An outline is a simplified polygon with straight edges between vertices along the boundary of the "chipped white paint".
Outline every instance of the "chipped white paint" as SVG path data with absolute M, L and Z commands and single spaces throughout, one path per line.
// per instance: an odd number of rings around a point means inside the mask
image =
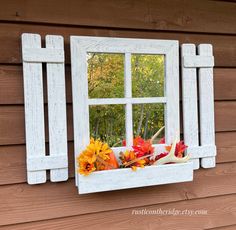
M 25 114 L 26 144 L 27 158 L 27 180 L 29 184 L 36 184 L 46 182 L 46 170 L 50 170 L 50 177 L 51 181 L 63 181 L 68 179 L 67 141 L 65 89 L 63 38 L 60 36 L 46 36 L 46 48 L 41 48 L 41 37 L 37 34 L 26 34 L 22 34 L 22 54 L 23 64 L 24 86 Z M 42 62 L 48 62 L 47 67 L 48 108 L 49 132 L 49 156 L 46 156 L 45 144 L 44 115 L 43 86 Z
M 201 166 L 205 168 L 210 168 L 215 166 L 215 159 L 216 153 L 215 138 L 214 115 L 214 106 L 213 83 L 213 72 L 214 58 L 212 52 L 212 46 L 209 44 L 202 44 L 198 46 L 198 55 L 196 55 L 196 48 L 194 44 L 182 44 L 182 65 L 183 111 L 184 141 L 189 147 L 187 151 L 191 155 L 194 162 L 194 169 L 198 168 L 195 162 L 201 160 Z M 199 92 L 199 107 L 198 104 L 197 92 Z M 198 77 L 199 89 L 197 86 L 197 77 Z M 198 135 L 199 131 L 200 133 L 200 141 Z M 198 126 L 200 123 L 200 129 Z M 198 71 L 198 76 L 197 75 L 197 69 Z
M 198 134 L 198 116 L 197 93 L 197 80 L 196 69 L 194 68 L 184 68 L 182 64 L 182 86 L 183 108 L 183 116 L 184 136 L 184 140 L 186 145 L 191 146 L 197 146 L 199 145 Z M 194 44 L 183 44 L 182 47 L 182 56 L 189 56 L 187 57 L 195 56 L 196 52 Z M 194 159 L 190 160 L 193 162 L 194 169 L 198 169 L 199 167 L 199 159 Z
M 165 109 L 166 142 L 169 144 L 175 139 L 177 134 L 179 140 L 179 82 L 178 41 L 164 40 L 132 39 L 72 36 L 71 39 L 71 52 L 73 104 L 75 159 L 89 143 L 89 105 L 118 104 L 122 104 L 126 105 L 126 134 L 127 148 L 131 148 L 133 139 L 132 116 L 132 104 L 149 103 L 165 103 Z M 140 175 L 132 172 L 128 169 L 109 170 L 102 172 L 95 172 L 92 176 L 84 177 L 76 173 L 76 185 L 79 186 L 79 192 L 83 193 L 112 190 L 133 187 L 139 187 L 157 184 L 163 184 L 191 180 L 192 176 L 192 163 L 182 164 L 186 167 L 186 175 L 184 167 L 176 166 L 172 167 L 179 170 L 185 175 L 181 177 L 175 175 L 175 170 L 171 171 L 172 166 L 162 166 L 161 168 L 153 167 L 148 167 L 142 171 L 142 183 L 139 179 Z M 89 99 L 88 94 L 87 65 L 86 55 L 88 52 L 121 53 L 125 54 L 125 98 L 111 98 Z M 165 55 L 165 97 L 141 98 L 132 98 L 131 69 L 131 53 L 138 54 L 160 54 Z M 117 155 L 121 148 L 114 148 L 114 151 Z M 162 172 L 170 171 L 164 177 Z M 130 183 L 128 182 L 127 177 L 130 177 Z M 159 147 L 163 149 L 163 144 Z M 76 169 L 77 165 L 75 161 Z
M 195 67 L 195 68 L 199 67 L 203 68 L 204 67 L 213 67 L 214 65 L 214 57 L 212 56 L 205 56 L 193 55 L 191 56 L 183 56 L 183 66 L 186 68 L 190 68 Z
M 199 93 L 200 115 L 200 130 L 201 146 L 210 145 L 215 146 L 215 134 L 214 111 L 214 94 L 213 83 L 214 85 L 213 78 L 213 69 L 214 68 L 211 67 L 207 68 L 200 68 L 199 71 Z M 214 55 L 213 54 L 212 45 L 208 44 L 200 44 L 198 47 L 198 52 L 201 57 L 210 56 Z M 201 162 L 201 166 L 204 168 L 210 168 L 215 167 L 215 161 L 214 152 L 212 152 L 212 157 L 207 157 L 202 159 Z
M 216 146 L 212 145 L 203 145 L 205 146 L 188 147 L 188 148 L 186 152 L 190 154 L 192 159 L 196 159 L 209 157 L 213 156 L 212 157 L 216 156 Z
M 165 103 L 167 102 L 167 98 L 165 97 L 147 97 L 143 98 L 102 98 L 92 99 L 88 99 L 88 104 L 91 105 L 104 105 L 111 104 L 109 105 L 116 104 L 135 104 L 158 103 Z
M 79 181 L 79 193 L 82 194 L 114 190 L 149 186 L 166 184 L 182 182 L 191 181 L 193 180 L 193 166 L 191 161 L 187 163 L 172 164 L 153 166 L 148 166 L 144 168 L 139 168 L 134 172 L 131 168 L 110 170 L 100 171 L 94 172 L 88 176 L 80 176 Z
M 48 48 L 27 48 L 23 50 L 23 61 L 28 62 L 33 62 L 33 63 L 37 62 L 41 63 L 42 62 L 61 63 L 65 62 L 64 61 L 64 50 L 55 48 L 54 49 Z
M 48 102 L 48 109 L 49 131 L 49 150 L 50 156 L 54 156 L 62 154 L 67 157 L 67 130 L 66 107 L 65 82 L 65 74 L 64 63 L 53 63 L 47 62 L 47 80 Z M 59 36 L 47 35 L 46 38 L 46 49 L 59 49 L 63 50 L 64 44 L 63 37 Z M 63 181 L 68 179 L 68 166 L 64 167 L 60 167 L 57 169 L 50 170 L 50 180 L 55 182 L 58 181 Z M 67 161 L 65 163 L 69 164 Z

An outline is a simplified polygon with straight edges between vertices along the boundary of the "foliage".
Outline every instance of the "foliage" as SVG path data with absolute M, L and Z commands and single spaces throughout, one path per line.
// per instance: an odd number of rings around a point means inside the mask
M 120 98 L 124 97 L 124 55 L 120 54 L 94 53 L 90 53 L 87 58 L 88 62 L 88 72 L 89 94 L 89 98 Z M 131 59 L 132 71 L 132 97 L 159 97 L 164 96 L 164 56 L 160 55 L 147 55 L 133 54 Z M 125 138 L 125 105 L 104 105 L 102 106 L 90 106 L 90 135 L 107 142 L 110 146 L 121 145 L 121 141 Z M 144 105 L 138 104 L 133 106 L 133 118 L 134 136 L 141 136 L 146 139 L 150 138 L 155 132 L 157 130 L 164 125 L 164 105 L 160 104 L 146 104 Z

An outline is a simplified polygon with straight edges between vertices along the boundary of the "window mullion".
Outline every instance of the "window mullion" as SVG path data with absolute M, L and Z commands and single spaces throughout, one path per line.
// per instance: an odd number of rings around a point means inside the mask
M 131 98 L 132 96 L 132 87 L 131 68 L 131 53 L 125 53 L 125 78 L 124 82 L 125 90 L 125 98 Z M 133 127 L 132 108 L 132 103 L 126 103 L 126 112 L 125 110 L 126 116 L 125 122 L 126 130 L 126 145 L 129 147 L 133 145 Z

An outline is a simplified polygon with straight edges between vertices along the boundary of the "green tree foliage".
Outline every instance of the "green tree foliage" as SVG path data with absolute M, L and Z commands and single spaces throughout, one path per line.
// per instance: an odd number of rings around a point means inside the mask
M 89 98 L 120 98 L 124 97 L 124 55 L 120 54 L 94 53 L 90 53 L 87 58 L 88 64 L 88 72 L 89 94 Z M 164 96 L 164 56 L 160 55 L 147 55 L 133 54 L 131 59 L 132 69 L 132 97 L 160 97 Z M 101 106 L 90 106 L 90 135 L 108 142 L 110 146 L 117 145 L 121 145 L 121 141 L 125 138 L 125 105 L 103 105 Z M 134 136 L 139 135 L 147 139 L 151 137 L 158 129 L 164 125 L 164 104 L 138 104 L 133 106 L 133 118 Z

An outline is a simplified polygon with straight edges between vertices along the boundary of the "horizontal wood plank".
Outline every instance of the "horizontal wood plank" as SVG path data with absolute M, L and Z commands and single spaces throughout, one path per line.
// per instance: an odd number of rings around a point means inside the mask
M 25 126 L 24 111 L 24 107 L 22 106 L 0 106 L 0 133 L 4 133 L 4 135 L 0 135 L 0 145 L 16 144 L 14 140 L 18 140 L 18 144 L 26 143 L 25 142 Z M 72 114 L 72 107 L 71 105 L 67 105 L 67 126 L 68 140 L 73 140 L 73 133 Z M 47 106 L 45 106 L 45 111 L 46 117 L 45 121 L 46 125 L 45 131 L 46 135 L 46 140 L 48 140 L 48 127 L 47 116 L 48 112 L 47 110 Z
M 0 104 L 24 104 L 24 98 L 23 79 L 23 67 L 19 65 L 0 65 Z M 66 78 L 66 95 L 67 103 L 71 103 L 72 101 L 71 79 L 70 66 L 66 66 L 65 70 L 66 74 L 65 76 Z M 44 102 L 48 102 L 47 101 L 46 82 L 48 81 L 45 80 L 43 81 L 44 85 Z M 44 69 L 44 76 L 46 77 L 45 67 Z M 235 68 L 235 72 L 236 74 L 236 70 Z
M 223 2 L 209 1 L 198 1 L 190 0 L 186 1 L 176 0 L 168 2 L 163 0 L 123 1 L 116 0 L 112 1 L 107 0 L 87 1 L 79 1 L 73 0 L 66 4 L 63 0 L 55 0 L 39 2 L 35 0 L 30 1 L 22 5 L 20 1 L 15 0 L 13 1 L 8 1 L 3 4 L 4 10 L 0 11 L 0 21 L 27 22 L 72 25 L 121 28 L 134 29 L 178 31 L 213 33 L 223 33 L 236 34 L 236 29 L 233 25 L 235 18 L 236 5 L 232 4 L 228 4 Z
M 0 104 L 4 105 L 11 104 L 24 104 L 23 91 L 23 78 L 22 67 L 18 65 L 0 65 Z M 215 93 L 214 91 L 215 100 L 236 100 L 236 68 L 214 68 L 214 85 Z M 66 89 L 67 103 L 71 103 L 72 99 L 71 80 L 70 65 L 67 65 L 65 69 L 66 69 Z M 47 102 L 47 94 L 44 90 L 44 101 Z M 46 88 L 45 85 L 46 81 L 44 81 L 44 88 Z
M 236 163 L 219 164 L 216 168 L 206 170 L 202 169 L 195 172 L 194 178 L 194 182 L 180 183 L 167 185 L 117 191 L 111 192 L 90 194 L 86 195 L 78 195 L 74 182 L 72 179 L 67 182 L 55 183 L 48 183 L 40 185 L 35 185 L 31 186 L 26 184 L 18 184 L 1 186 L 0 193 L 0 202 L 1 206 L 0 213 L 0 221 L 1 225 L 6 225 L 11 224 L 65 217 L 76 215 L 92 213 L 127 208 L 131 208 L 149 205 L 207 197 L 224 195 L 236 193 L 236 184 L 234 183 L 236 174 Z M 209 202 L 205 202 L 209 206 Z
M 10 24 L 0 23 L 0 51 L 1 49 L 0 63 L 6 63 L 17 64 L 22 63 L 21 54 L 21 45 L 20 38 L 22 33 L 38 33 L 43 37 L 47 34 L 58 35 L 62 35 L 65 40 L 65 51 L 66 63 L 70 63 L 69 35 L 105 36 L 108 37 L 114 37 L 156 39 L 166 39 L 179 40 L 180 44 L 185 43 L 193 43 L 197 44 L 204 43 L 209 43 L 213 45 L 213 52 L 215 59 L 215 66 L 220 67 L 236 67 L 236 61 L 235 57 L 236 49 L 235 36 L 218 35 L 200 34 L 179 33 L 143 31 L 114 29 L 96 28 L 72 27 L 61 27 L 40 25 L 20 24 Z
M 5 105 L 0 107 L 0 133 L 4 133 L 4 135 L 0 135 L 0 145 L 23 144 L 25 143 L 24 108 L 22 105 Z M 215 102 L 216 132 L 226 131 L 236 131 L 236 102 L 232 101 L 222 102 Z M 72 107 L 70 103 L 67 107 L 67 123 L 68 139 L 69 141 L 73 140 Z M 48 126 L 46 123 L 46 140 L 48 140 Z M 45 113 L 47 114 L 47 106 L 45 106 Z M 46 116 L 46 122 L 47 120 L 47 115 Z
M 121 229 L 129 229 L 138 230 L 147 229 L 154 230 L 159 228 L 167 230 L 174 230 L 172 229 L 181 230 L 186 229 L 190 230 L 211 229 L 217 227 L 232 224 L 230 225 L 236 224 L 236 212 L 235 208 L 236 204 L 236 194 L 233 195 L 221 196 L 186 201 L 182 201 L 168 204 L 163 204 L 141 207 L 133 209 L 134 208 L 84 215 L 80 215 L 67 218 L 62 218 L 46 221 L 40 221 L 18 225 L 14 225 L 14 230 L 31 230 L 29 229 L 42 230 L 49 228 L 50 230 L 75 229 L 80 228 L 86 230 L 90 230 L 92 222 L 92 228 L 97 229 L 112 229 L 116 230 Z M 233 226 L 223 227 L 215 229 L 224 230 L 234 230 Z M 2 230 L 9 230 L 12 226 L 4 226 Z M 201 210 L 207 214 L 196 214 Z M 136 212 L 143 212 L 143 215 L 133 214 Z M 157 213 L 165 212 L 168 214 L 154 214 Z M 185 214 L 183 213 L 192 212 L 192 215 Z M 184 214 L 177 214 L 177 212 L 181 212 Z M 153 214 L 145 214 L 147 213 L 155 213 Z
M 232 225 L 228 226 L 225 226 L 221 227 L 211 228 L 208 230 L 235 230 L 236 229 L 236 225 Z
M 214 68 L 213 71 L 214 71 L 213 75 L 214 79 L 214 94 L 215 100 L 235 100 L 236 98 L 236 69 L 218 68 Z
M 21 183 L 25 182 L 27 181 L 26 168 L 26 146 L 24 145 L 10 145 L 8 146 L 1 146 L 0 149 L 0 185 L 6 184 Z M 69 172 L 69 176 L 70 178 L 74 177 L 74 153 L 73 142 L 69 142 L 68 145 L 68 152 Z M 227 157 L 223 158 L 227 161 Z M 48 144 L 46 144 L 47 146 L 47 150 L 48 148 Z
M 11 145 L 7 146 L 0 146 L 0 185 L 8 184 L 21 183 L 26 182 L 26 150 L 25 145 Z M 216 133 L 216 137 L 217 153 L 216 159 L 217 163 L 236 162 L 236 141 L 235 143 L 236 136 L 236 132 L 222 132 L 220 133 Z M 69 169 L 69 177 L 72 178 L 74 177 L 74 153 L 73 142 L 69 142 L 68 145 Z

